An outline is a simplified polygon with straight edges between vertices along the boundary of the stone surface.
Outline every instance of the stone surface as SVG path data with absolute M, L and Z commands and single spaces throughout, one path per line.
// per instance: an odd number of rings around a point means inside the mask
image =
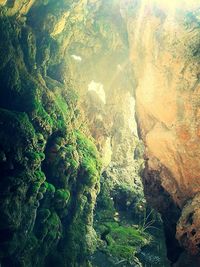
M 193 255 L 199 255 L 200 249 L 200 212 L 199 208 L 200 202 L 200 196 L 199 192 L 196 196 L 185 205 L 182 211 L 182 213 L 177 225 L 177 231 L 176 236 L 179 241 L 184 247 L 187 250 Z
M 137 113 L 141 134 L 146 146 L 146 156 L 149 170 L 159 170 L 163 187 L 168 191 L 175 201 L 181 208 L 187 199 L 194 196 L 200 189 L 199 178 L 200 167 L 199 162 L 200 145 L 199 144 L 199 100 L 200 91 L 198 79 L 199 72 L 198 61 L 199 30 L 194 26 L 198 24 L 198 11 L 190 13 L 190 10 L 181 10 L 173 14 L 168 13 L 161 6 L 144 6 L 139 10 L 136 18 L 132 23 L 138 24 L 130 42 L 132 46 L 131 51 L 131 57 L 134 64 L 138 81 L 138 85 L 136 93 Z M 139 16 L 141 16 L 143 23 L 139 24 Z
M 0 53 L 1 57 L 0 76 L 0 120 L 0 165 L 2 173 L 0 181 L 0 263 L 3 267 L 12 266 L 70 266 L 74 267 L 89 266 L 92 253 L 96 250 L 98 238 L 93 226 L 93 221 L 96 198 L 100 188 L 101 156 L 104 168 L 108 168 L 108 180 L 120 189 L 116 196 L 118 203 L 122 198 L 124 208 L 130 207 L 134 208 L 138 193 L 143 200 L 142 186 L 138 174 L 142 160 L 133 158 L 133 153 L 138 141 L 136 126 L 133 119 L 135 115 L 133 93 L 134 82 L 130 74 L 131 70 L 128 58 L 128 44 L 125 24 L 121 17 L 118 3 L 114 1 L 57 1 L 49 0 L 32 1 L 24 0 L 1 2 L 0 23 Z M 122 240 L 127 246 L 125 252 L 120 254 L 120 260 L 136 260 L 136 250 L 150 242 L 149 236 L 135 228 L 132 235 L 137 234 L 137 242 L 127 242 L 126 237 L 130 232 L 128 227 L 119 225 Z M 107 212 L 113 212 L 108 205 Z M 119 245 L 116 241 L 116 252 Z M 112 255 L 117 256 L 114 250 Z
M 191 253 L 198 254 L 199 234 L 197 203 L 200 186 L 199 175 L 200 171 L 199 158 L 200 154 L 199 65 L 199 10 L 196 5 L 197 1 L 192 1 L 183 8 L 178 5 L 176 13 L 174 5 L 161 4 L 157 1 L 150 5 L 145 1 L 109 1 L 91 0 L 85 1 L 21 0 L 19 1 L 0 1 L 1 61 L 0 72 L 1 84 L 0 88 L 1 130 L 0 165 L 3 171 L 0 183 L 1 187 L 0 258 L 2 266 L 49 266 L 50 263 L 59 266 L 89 266 L 89 258 L 96 247 L 97 237 L 93 227 L 93 214 L 100 183 L 100 157 L 102 158 L 104 171 L 101 183 L 106 186 L 101 192 L 108 205 L 107 213 L 112 213 L 112 219 L 119 221 L 118 209 L 129 210 L 141 214 L 145 205 L 141 201 L 143 194 L 139 177 L 142 167 L 142 144 L 138 141 L 136 125 L 134 121 L 135 111 L 135 96 L 139 133 L 144 142 L 146 163 L 143 178 L 147 200 L 162 214 L 170 257 L 175 262 L 180 252 L 180 248 L 175 238 L 176 224 L 182 212 L 177 228 L 177 237 L 181 245 Z M 194 213 L 188 230 L 187 218 L 191 212 Z M 193 227 L 196 232 L 193 237 Z
M 146 189 L 147 198 L 153 205 L 159 209 L 165 221 L 169 221 L 171 225 L 171 237 L 175 231 L 176 221 L 180 216 L 179 210 L 182 210 L 187 201 L 195 196 L 200 190 L 200 178 L 199 180 L 200 166 L 199 162 L 200 152 L 199 132 L 200 126 L 199 113 L 200 109 L 199 104 L 200 91 L 199 80 L 199 5 L 198 1 L 187 2 L 185 1 L 181 4 L 175 1 L 171 4 L 167 2 L 153 1 L 151 3 L 146 1 L 128 1 L 121 6 L 121 11 L 127 22 L 127 26 L 129 34 L 130 52 L 130 57 L 134 66 L 134 70 L 138 84 L 136 91 L 136 106 L 138 123 L 140 134 L 144 142 L 145 146 L 146 169 L 143 176 Z M 181 246 L 187 247 L 191 242 L 191 236 L 184 236 L 184 240 L 181 239 L 179 226 L 178 235 Z M 171 216 L 169 210 L 169 206 L 166 210 L 168 203 L 172 203 Z M 191 254 L 193 250 L 191 245 L 190 249 Z
M 95 250 L 97 240 L 93 225 L 93 211 L 99 189 L 101 164 L 99 154 L 86 124 L 81 129 L 82 120 L 77 114 L 81 112 L 78 106 L 78 97 L 74 89 L 74 83 L 69 79 L 65 82 L 58 74 L 60 64 L 66 71 L 66 65 L 63 61 L 64 55 L 70 42 L 66 37 L 61 36 L 62 31 L 68 31 L 70 22 L 74 19 L 75 30 L 81 32 L 81 27 L 77 27 L 78 22 L 77 13 L 83 14 L 82 19 L 86 18 L 84 11 L 86 7 L 85 1 L 80 1 L 75 5 L 69 1 L 61 1 L 56 3 L 52 1 L 7 1 L 6 6 L 1 7 L 0 22 L 1 35 L 0 40 L 0 52 L 1 56 L 0 77 L 1 81 L 0 92 L 0 137 L 1 141 L 0 152 L 0 165 L 1 171 L 0 188 L 0 208 L 1 212 L 0 231 L 0 265 L 5 266 L 48 266 L 52 264 L 56 266 L 79 266 L 89 264 L 87 258 Z M 72 18 L 67 25 L 62 21 L 66 19 L 67 9 Z

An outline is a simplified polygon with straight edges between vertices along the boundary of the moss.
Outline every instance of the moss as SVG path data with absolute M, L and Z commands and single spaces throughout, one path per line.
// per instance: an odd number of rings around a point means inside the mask
M 42 223 L 43 223 L 50 217 L 51 213 L 49 209 L 41 209 L 40 211 L 39 209 L 38 216 L 37 214 L 38 220 Z
M 43 194 L 40 192 L 38 192 L 36 200 L 37 199 L 39 201 L 43 198 Z
M 66 161 L 66 163 L 68 166 L 69 173 L 70 172 L 72 172 L 77 170 L 79 166 L 79 160 L 78 156 L 76 152 L 76 148 L 75 145 L 67 145 L 61 152 L 61 153 L 63 152 L 64 153 L 64 157 Z
M 79 157 L 79 170 L 77 178 L 75 195 L 71 198 L 74 208 L 73 217 L 72 217 L 70 226 L 66 234 L 66 238 L 71 249 L 67 249 L 65 253 L 66 262 L 71 262 L 72 266 L 82 266 L 85 259 L 94 252 L 97 243 L 97 239 L 96 234 L 93 228 L 93 211 L 98 190 L 99 186 L 99 179 L 100 175 L 101 165 L 98 153 L 94 144 L 91 140 L 82 133 L 76 131 L 74 132 L 76 139 L 76 147 Z M 69 145 L 68 149 L 69 155 L 73 150 L 73 146 Z
M 111 221 L 114 219 L 114 215 L 116 211 L 112 195 L 112 191 L 113 185 L 112 181 L 109 179 L 105 179 L 102 174 L 101 177 L 100 183 L 101 183 L 100 187 L 101 189 L 99 194 L 97 198 L 97 203 L 95 219 L 98 221 L 98 228 L 100 224 L 101 226 L 101 222 L 110 221 Z
M 88 157 L 85 155 L 83 156 L 81 167 L 83 168 L 84 172 L 84 174 L 82 178 L 84 179 L 84 184 L 88 184 L 86 185 L 91 186 L 96 183 L 98 178 L 99 180 L 99 174 L 97 168 L 96 161 L 92 158 Z
M 42 103 L 38 101 L 39 102 L 35 102 L 35 109 L 32 115 L 34 120 L 34 122 L 39 131 L 41 131 L 45 134 L 50 134 L 52 131 L 53 126 L 53 122 L 49 114 L 47 113 L 42 105 Z
M 96 183 L 99 182 L 100 175 L 99 175 L 101 168 L 101 162 L 96 148 L 92 141 L 88 139 L 85 135 L 78 131 L 75 132 L 76 135 L 77 141 L 77 147 L 80 157 L 80 165 L 81 171 L 80 175 L 82 180 L 82 183 L 85 184 L 90 187 Z
M 67 248 L 66 252 L 65 253 L 65 258 L 66 262 L 71 262 L 72 266 L 80 266 L 84 265 L 83 263 L 87 257 L 88 257 L 95 251 L 97 244 L 97 238 L 95 232 L 93 228 L 84 217 L 83 218 L 80 213 L 79 217 L 74 220 L 72 225 L 70 227 L 68 234 L 67 233 L 68 239 L 68 244 L 70 244 L 70 248 Z M 85 215 L 86 217 L 91 216 L 91 215 L 88 211 Z
M 75 132 L 78 148 L 81 152 L 82 150 L 82 154 L 90 155 L 94 157 L 95 158 L 99 158 L 99 155 L 97 150 L 94 144 L 94 142 L 93 142 L 87 137 L 82 133 L 81 132 L 77 130 L 76 132 L 75 130 Z
M 67 210 L 66 211 L 66 206 L 68 202 L 70 197 L 70 193 L 69 190 L 63 189 L 59 189 L 57 190 L 56 190 L 54 199 L 55 205 L 55 209 L 59 211 L 59 210 L 63 210 L 61 213 L 59 212 L 60 217 L 64 217 L 63 216 Z M 64 210 L 62 209 L 65 209 L 65 212 Z
M 30 84 L 26 85 L 27 81 L 24 81 L 24 87 L 30 87 L 30 90 L 26 90 L 23 94 L 24 102 L 27 97 L 28 101 L 26 101 L 27 108 L 26 110 L 31 116 L 33 120 L 35 126 L 39 133 L 46 137 L 48 135 L 52 133 L 52 131 L 59 130 L 63 131 L 66 127 L 66 122 L 69 117 L 69 113 L 67 109 L 67 105 L 59 94 L 57 95 L 51 92 L 48 92 L 44 86 L 40 84 L 35 81 L 31 81 L 29 76 L 26 74 L 27 79 L 28 79 Z M 38 136 L 41 137 L 41 135 Z
M 42 209 L 38 214 L 36 226 L 34 231 L 36 236 L 40 241 L 44 242 L 43 247 L 43 251 L 44 255 L 46 255 L 51 247 L 53 247 L 59 240 L 62 235 L 62 231 L 61 222 L 56 212 L 51 212 L 47 209 Z
M 60 94 L 56 92 L 55 93 L 49 92 L 47 92 L 43 95 L 42 100 L 42 105 L 43 111 L 41 110 L 43 114 L 46 118 L 53 131 L 57 131 L 64 132 L 66 135 L 66 126 L 69 124 L 70 120 L 70 113 L 67 106 L 66 102 Z
M 40 151 L 44 151 L 46 143 L 46 141 L 44 137 L 41 133 L 38 133 L 36 134 L 37 138 L 37 147 L 38 147 Z
M 21 112 L 17 112 L 11 111 L 4 109 L 0 109 L 0 115 L 1 123 L 1 127 L 4 127 L 4 132 L 8 131 L 7 132 L 8 136 L 12 135 L 13 139 L 15 136 L 17 139 L 18 140 L 11 139 L 11 141 L 15 142 L 20 139 L 21 135 L 19 135 L 19 133 L 23 134 L 24 139 L 32 141 L 35 136 L 35 131 L 26 113 Z
M 64 98 L 68 106 L 71 110 L 75 110 L 77 107 L 77 103 L 79 99 L 78 94 L 73 86 L 71 85 L 67 92 L 68 93 L 64 95 Z
M 93 44 L 93 40 L 98 36 L 83 38 L 91 35 L 85 34 L 85 22 L 77 22 L 78 12 L 84 12 L 84 19 L 86 19 L 87 3 L 74 5 L 73 1 L 36 1 L 25 17 L 19 13 L 16 17 L 0 19 L 1 38 L 0 53 L 1 57 L 0 76 L 2 82 L 0 90 L 0 105 L 5 108 L 19 112 L 0 110 L 0 126 L 1 150 L 0 158 L 5 176 L 0 181 L 1 194 L 6 197 L 0 205 L 0 231 L 6 227 L 9 228 L 7 232 L 14 235 L 14 241 L 9 241 L 13 251 L 6 250 L 5 259 L 13 259 L 13 263 L 6 266 L 45 266 L 45 256 L 53 255 L 65 266 L 87 266 L 87 259 L 95 249 L 97 239 L 93 226 L 93 212 L 99 187 L 99 180 L 101 169 L 101 162 L 93 139 L 80 131 L 88 130 L 80 115 L 77 105 L 78 98 L 74 88 L 80 89 L 77 81 L 73 86 L 71 80 L 75 80 L 71 72 L 75 70 L 66 65 L 63 55 L 70 50 L 70 42 L 74 43 L 78 48 L 82 46 L 80 39 L 85 40 L 84 43 Z M 99 52 L 101 47 L 116 46 L 117 35 L 110 34 L 110 28 L 113 32 L 112 23 L 107 19 L 100 17 L 97 22 L 96 33 L 101 35 L 98 42 L 94 44 L 94 49 L 90 49 L 92 55 L 95 49 Z M 64 13 L 73 12 L 66 24 L 65 33 L 56 40 L 51 38 L 52 30 Z M 104 206 L 113 213 L 113 201 L 104 200 Z M 71 35 L 74 29 L 75 36 Z M 0 239 L 0 252 L 2 243 Z M 82 130 L 77 132 L 76 128 Z
M 55 198 L 65 200 L 63 201 L 68 201 L 70 196 L 70 192 L 68 190 L 62 189 L 58 189 L 55 194 Z
M 39 191 L 41 192 L 39 193 L 45 194 L 47 189 L 45 185 L 43 184 L 42 184 Z
M 35 182 L 32 186 L 31 193 L 29 194 L 33 195 L 38 194 L 41 184 L 40 182 Z
M 34 197 L 35 199 L 39 192 L 40 193 L 42 194 L 41 186 L 42 186 L 46 178 L 43 172 L 39 170 L 38 170 L 34 172 L 34 182 L 31 182 L 33 183 L 29 185 L 29 188 L 27 192 L 27 197 L 30 198 L 31 196 L 32 200 Z M 41 199 L 42 197 L 40 198 L 38 195 L 37 199 Z
M 31 165 L 35 168 L 39 167 L 41 164 L 41 160 L 42 162 L 45 158 L 45 154 L 41 152 L 30 151 L 26 153 L 26 156 L 30 162 Z
M 140 192 L 138 192 L 130 185 L 122 181 L 116 181 L 111 178 L 105 171 L 101 177 L 101 190 L 97 200 L 97 206 L 95 212 L 95 226 L 99 239 L 99 250 L 115 261 L 118 260 L 122 260 L 130 264 L 136 264 L 136 266 L 141 266 L 138 259 L 136 258 L 136 254 L 145 246 L 151 242 L 151 236 L 143 231 L 140 227 L 135 224 L 139 223 L 138 217 L 136 222 L 132 214 L 136 214 L 136 207 L 143 197 Z M 141 214 L 143 216 L 142 211 Z
M 22 28 L 21 40 L 22 42 L 22 48 L 23 50 L 25 63 L 28 69 L 31 70 L 36 68 L 35 60 L 36 54 L 36 41 L 34 33 L 32 32 L 30 27 L 24 27 L 26 28 Z
M 38 171 L 35 171 L 36 180 L 40 182 L 41 185 L 45 180 L 46 179 L 45 174 L 40 170 L 36 170 Z
M 68 106 L 66 102 L 63 98 L 62 96 L 57 93 L 56 95 L 55 93 L 55 102 L 59 109 L 62 113 L 65 118 L 69 116 L 69 111 Z
M 33 252 L 35 250 L 39 248 L 39 245 L 38 240 L 34 234 L 31 234 L 28 239 L 26 245 L 24 252 L 28 254 Z M 24 262 L 25 261 L 25 259 L 21 259 L 21 265 L 23 266 L 27 266 L 27 263 Z M 24 263 L 23 265 L 23 261 Z
M 134 260 L 135 255 L 141 248 L 142 247 L 146 245 L 150 242 L 150 236 L 147 234 L 138 230 L 133 227 L 129 226 L 121 225 L 115 222 L 109 222 L 111 223 L 106 223 L 104 224 L 105 228 L 103 229 L 105 234 L 107 230 L 107 234 L 105 235 L 105 239 L 107 243 L 107 245 L 105 249 L 103 249 L 105 252 L 119 259 L 124 259 L 130 261 Z
M 27 70 L 21 67 L 20 68 L 20 75 L 21 89 L 14 102 L 15 104 L 15 109 L 25 112 L 27 112 L 33 120 L 32 114 L 33 116 L 34 114 L 35 109 L 36 110 L 38 106 L 38 102 L 40 101 L 41 97 L 41 93 L 42 89 L 40 84 L 27 72 Z M 22 101 L 25 104 L 21 105 Z
M 144 209 L 145 203 L 145 202 L 142 190 L 138 190 L 132 186 L 128 184 L 123 182 L 122 184 L 122 182 L 119 184 L 114 186 L 112 194 L 115 204 L 119 211 L 125 211 L 129 209 L 133 209 L 135 214 L 137 211 L 138 215 L 137 213 L 138 216 L 143 215 L 142 212 L 143 207 Z M 139 210 L 138 207 L 141 207 Z
M 48 220 L 48 225 L 50 229 L 49 233 L 49 237 L 54 241 L 59 238 L 61 237 L 61 222 L 57 214 L 55 213 L 56 212 L 52 213 Z
M 50 192 L 55 193 L 56 189 L 55 189 L 54 185 L 50 184 L 52 183 L 45 182 L 44 184 L 46 188 L 46 190 Z
M 70 178 L 71 180 L 71 184 L 76 177 L 79 166 L 79 157 L 73 137 L 68 140 L 68 135 L 66 139 L 60 136 L 56 137 L 54 137 L 50 140 L 50 144 L 47 148 L 46 152 L 48 156 L 47 157 L 44 163 L 44 169 L 47 175 L 49 181 L 53 184 L 58 188 L 68 188 L 68 183 Z M 70 142 L 69 144 L 67 143 Z

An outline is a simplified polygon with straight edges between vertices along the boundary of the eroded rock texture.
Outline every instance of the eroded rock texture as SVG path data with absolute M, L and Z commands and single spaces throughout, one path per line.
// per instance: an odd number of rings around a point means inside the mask
M 130 208 L 134 214 L 134 208 L 139 205 L 144 196 L 138 174 L 142 162 L 134 116 L 134 78 L 128 56 L 128 38 L 125 24 L 120 13 L 119 2 L 113 1 L 53 1 L 53 0 L 25 1 L 0 1 L 0 29 L 1 33 L 0 100 L 1 111 L 0 116 L 0 165 L 1 169 L 0 190 L 0 262 L 2 266 L 90 266 L 89 260 L 96 248 L 98 239 L 93 226 L 94 209 L 100 186 L 100 173 L 102 165 L 106 170 L 104 178 L 113 183 L 108 192 L 115 191 L 115 202 L 125 210 Z M 134 261 L 141 265 L 135 255 L 140 248 L 150 242 L 149 235 L 131 227 L 121 226 L 114 222 L 115 212 L 114 202 L 109 194 L 106 199 L 113 203 L 104 208 L 111 215 L 113 240 L 115 248 L 111 245 L 107 252 L 115 256 L 115 261 L 121 260 Z M 115 240 L 115 231 L 121 231 L 121 238 L 126 249 L 119 251 L 119 240 Z M 133 152 L 138 143 L 137 160 L 133 156 Z M 126 241 L 130 234 L 135 241 Z M 119 214 L 115 214 L 118 222 Z
M 183 209 L 182 214 L 177 226 L 177 234 L 176 234 L 178 239 L 183 245 L 186 249 L 190 251 L 192 255 L 196 255 L 199 253 L 200 241 L 200 216 L 199 211 L 200 197 L 199 192 L 192 200 L 188 201 L 188 202 Z
M 181 245 L 185 247 L 191 252 L 199 253 L 198 233 L 193 236 L 189 229 L 183 233 L 187 226 L 187 221 L 185 213 L 188 209 L 188 205 L 183 209 L 188 200 L 194 198 L 193 203 L 197 204 L 195 196 L 200 191 L 200 181 L 199 177 L 200 169 L 199 159 L 200 153 L 199 131 L 200 127 L 199 120 L 200 109 L 199 104 L 200 89 L 199 84 L 199 8 L 198 1 L 184 2 L 180 5 L 163 3 L 156 1 L 150 3 L 143 1 L 133 1 L 132 6 L 133 13 L 130 16 L 130 9 L 122 8 L 127 21 L 131 51 L 130 56 L 132 60 L 138 85 L 136 92 L 137 118 L 141 136 L 145 144 L 146 169 L 144 173 L 144 184 L 147 197 L 152 204 L 159 209 L 166 223 L 171 224 L 171 231 L 167 231 L 169 235 L 174 236 L 176 223 L 180 215 L 178 211 L 184 209 L 177 231 L 177 236 Z
M 142 164 L 142 146 L 138 139 L 134 116 L 135 96 L 137 113 L 138 127 L 146 148 L 145 155 L 146 163 L 143 179 L 147 201 L 162 214 L 170 259 L 175 262 L 181 250 L 175 236 L 183 247 L 190 253 L 199 255 L 199 217 L 198 210 L 200 182 L 199 177 L 200 170 L 199 159 L 200 154 L 199 95 L 199 10 L 193 0 L 184 8 L 164 5 L 132 0 L 125 1 L 83 0 L 76 1 L 30 0 L 2 0 L 0 4 L 0 55 L 1 59 L 0 74 L 0 140 L 0 165 L 1 169 L 0 190 L 0 262 L 2 266 L 89 266 L 91 257 L 97 246 L 97 236 L 93 226 L 94 210 L 100 186 L 100 174 L 102 165 L 104 170 L 101 180 L 101 190 L 95 211 L 96 229 L 103 244 L 103 248 L 120 260 L 124 260 L 124 255 L 134 264 L 141 265 L 135 255 L 145 244 L 149 244 L 149 236 L 140 230 L 121 225 L 124 211 L 140 219 L 146 208 L 139 176 Z M 134 245 L 125 243 L 128 235 L 135 236 Z M 126 249 L 122 251 L 116 238 L 116 232 L 121 235 L 120 241 Z M 180 267 L 184 259 L 179 258 Z
M 74 84 L 67 73 L 66 52 L 73 34 L 82 32 L 87 15 L 86 4 L 83 0 L 75 3 L 71 1 L 1 1 L 1 14 L 0 18 L 1 44 L 0 51 L 1 57 L 0 76 L 1 82 L 0 89 L 1 121 L 0 126 L 1 130 L 0 161 L 1 173 L 0 186 L 1 190 L 0 213 L 0 261 L 2 266 L 80 266 L 87 263 L 87 256 L 91 254 L 96 245 L 96 236 L 93 226 L 93 211 L 99 187 L 99 181 L 101 165 L 98 153 L 87 127 L 83 128 L 78 104 L 77 95 L 74 90 Z M 60 69 L 61 64 L 65 72 L 62 76 Z M 78 26 L 79 22 L 83 27 Z M 65 35 L 60 34 L 66 31 Z

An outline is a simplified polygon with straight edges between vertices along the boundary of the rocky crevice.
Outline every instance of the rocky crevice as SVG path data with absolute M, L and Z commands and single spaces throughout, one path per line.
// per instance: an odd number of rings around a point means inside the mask
M 1 82 L 0 89 L 0 140 L 1 193 L 0 208 L 0 261 L 3 266 L 48 266 L 53 263 L 57 266 L 90 266 L 94 251 L 98 248 L 98 253 L 111 261 L 141 266 L 138 254 L 145 245 L 150 245 L 150 235 L 140 229 L 140 221 L 149 208 L 145 201 L 140 177 L 143 167 L 143 144 L 138 140 L 137 126 L 145 147 L 145 168 L 143 174 L 144 193 L 149 204 L 160 212 L 163 218 L 169 259 L 173 262 L 178 261 L 175 266 L 181 265 L 185 258 L 189 262 L 198 262 L 199 249 L 199 215 L 198 211 L 199 195 L 199 81 L 199 11 L 194 1 L 193 6 L 185 9 L 178 7 L 178 12 L 172 13 L 169 7 L 155 4 L 149 5 L 142 1 L 105 1 L 95 0 L 81 1 L 25 0 L 21 1 L 0 1 L 0 54 L 1 58 L 0 75 Z M 127 248 L 122 253 L 119 249 L 119 241 Z M 134 245 L 124 240 L 131 236 L 135 241 Z M 137 127 L 135 121 L 135 100 L 136 102 Z M 182 253 L 180 259 L 181 247 L 189 251 Z M 160 219 L 154 220 L 160 228 Z M 107 234 L 105 247 L 104 238 L 105 229 Z M 189 253 L 195 255 L 195 259 L 190 257 Z

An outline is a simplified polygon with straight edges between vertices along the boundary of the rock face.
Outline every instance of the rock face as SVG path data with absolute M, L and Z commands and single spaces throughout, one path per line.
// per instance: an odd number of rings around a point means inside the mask
M 139 175 L 143 161 L 141 158 L 143 147 L 138 139 L 135 119 L 135 99 L 139 133 L 145 145 L 145 169 L 143 173 L 143 181 L 146 197 L 150 204 L 161 213 L 164 223 L 169 256 L 172 261 L 176 261 L 181 251 L 180 245 L 191 253 L 197 255 L 192 261 L 187 253 L 183 254 L 178 263 L 181 267 L 184 257 L 190 262 L 199 262 L 198 255 L 200 251 L 199 216 L 198 212 L 200 184 L 199 175 L 200 171 L 199 158 L 200 154 L 199 61 L 199 10 L 195 0 L 185 3 L 185 7 L 159 3 L 155 0 L 151 5 L 146 1 L 63 0 L 59 1 L 49 0 L 9 0 L 0 2 L 0 54 L 1 58 L 0 75 L 0 166 L 1 170 L 0 189 L 0 266 L 65 266 L 69 267 L 90 266 L 91 255 L 96 250 L 98 238 L 105 253 L 114 255 L 116 260 L 124 260 L 124 254 L 131 261 L 141 265 L 135 256 L 142 246 L 149 244 L 149 236 L 140 229 L 130 227 L 130 221 L 122 224 L 124 212 L 141 219 L 146 207 Z M 119 240 L 126 248 L 121 251 Z M 129 240 L 128 236 L 135 236 L 135 241 Z M 102 166 L 104 171 L 100 179 Z M 121 237 L 116 239 L 116 232 Z M 93 226 L 94 217 L 96 233 Z M 101 191 L 96 201 L 101 186 Z
M 82 23 L 86 17 L 84 11 L 86 4 L 83 0 L 74 4 L 70 1 L 1 1 L 0 20 L 1 39 L 0 52 L 1 56 L 0 77 L 1 82 L 0 89 L 0 137 L 1 141 L 0 152 L 0 165 L 1 171 L 0 188 L 0 236 L 0 261 L 2 266 L 70 266 L 80 266 L 88 262 L 87 257 L 94 251 L 96 244 L 96 236 L 93 226 L 93 212 L 97 194 L 99 190 L 101 165 L 99 155 L 93 140 L 86 126 L 82 127 L 82 121 L 73 82 L 59 71 L 61 64 L 66 71 L 65 54 L 70 42 L 71 29 L 75 27 L 74 32 L 83 30 L 78 26 L 78 21 Z M 70 32 L 62 37 L 63 31 Z M 80 12 L 83 17 L 76 17 Z M 67 24 L 67 16 L 71 17 Z
M 198 75 L 199 75 L 198 60 L 199 31 L 196 27 L 198 12 L 191 13 L 181 10 L 180 13 L 172 14 L 167 14 L 161 9 L 148 7 L 142 13 L 143 25 L 138 25 L 139 29 L 138 34 L 134 36 L 136 42 L 133 41 L 132 53 L 131 57 L 137 67 L 136 71 L 139 83 L 136 94 L 139 124 L 143 138 L 147 147 L 146 156 L 148 159 L 148 168 L 154 170 L 159 170 L 163 186 L 172 196 L 175 201 L 181 208 L 188 199 L 192 197 L 199 191 L 200 185 L 199 177 L 200 167 L 198 159 L 200 151 L 199 136 L 199 106 L 198 99 L 200 93 Z M 141 32 L 147 33 L 141 36 Z M 142 51 L 141 55 L 138 50 Z
M 189 250 L 192 255 L 198 255 L 199 251 L 200 237 L 199 228 L 200 230 L 200 216 L 199 211 L 200 197 L 199 193 L 197 194 L 196 194 L 194 198 L 187 203 L 183 209 L 182 214 L 177 226 L 177 235 L 176 233 L 177 238 L 186 249 Z
M 200 94 L 199 77 L 199 4 L 195 1 L 179 4 L 163 4 L 153 0 L 151 4 L 144 1 L 135 1 L 132 5 L 133 14 L 129 15 L 125 7 L 121 7 L 127 22 L 131 49 L 130 55 L 138 84 L 136 92 L 137 118 L 141 136 L 145 145 L 146 168 L 144 174 L 144 184 L 147 197 L 160 211 L 171 223 L 173 229 L 179 216 L 179 210 L 184 210 L 177 229 L 177 236 L 181 245 L 187 248 L 190 252 L 199 253 L 199 241 L 197 231 L 198 226 L 194 226 L 192 220 L 189 229 L 185 231 L 190 220 L 188 210 L 188 205 L 195 219 L 197 215 L 197 204 L 196 195 L 200 189 L 200 181 L 199 177 L 200 169 L 199 159 L 200 153 L 199 118 L 200 114 L 199 99 Z M 172 214 L 168 214 L 167 210 L 177 214 L 173 220 Z M 188 201 L 194 198 L 192 202 L 182 209 Z M 192 234 L 193 225 L 195 229 Z
M 90 266 L 90 259 L 97 246 L 98 238 L 93 226 L 94 209 L 96 204 L 96 197 L 100 190 L 100 173 L 103 166 L 106 171 L 107 182 L 114 185 L 108 189 L 108 195 L 115 190 L 115 202 L 124 209 L 133 209 L 144 197 L 138 174 L 140 165 L 140 149 L 138 145 L 138 159 L 134 159 L 133 152 L 138 142 L 136 126 L 134 119 L 134 80 L 128 56 L 128 41 L 125 23 L 120 14 L 119 4 L 114 1 L 62 1 L 46 0 L 34 1 L 23 0 L 21 1 L 0 1 L 0 53 L 1 57 L 0 76 L 0 166 L 1 170 L 0 187 L 0 263 L 3 267 L 12 266 L 65 266 L 69 267 Z M 144 246 L 150 243 L 149 235 L 138 229 L 133 229 L 125 224 L 121 226 L 114 222 L 115 211 L 114 202 L 109 195 L 103 202 L 109 201 L 113 204 L 106 207 L 106 211 L 112 213 L 112 222 L 106 226 L 111 229 L 109 238 L 113 240 L 106 253 L 115 255 L 115 260 L 137 261 L 138 266 L 142 265 L 134 255 Z M 124 250 L 119 251 L 119 241 L 116 237 L 116 232 L 120 232 L 120 238 L 123 242 Z

